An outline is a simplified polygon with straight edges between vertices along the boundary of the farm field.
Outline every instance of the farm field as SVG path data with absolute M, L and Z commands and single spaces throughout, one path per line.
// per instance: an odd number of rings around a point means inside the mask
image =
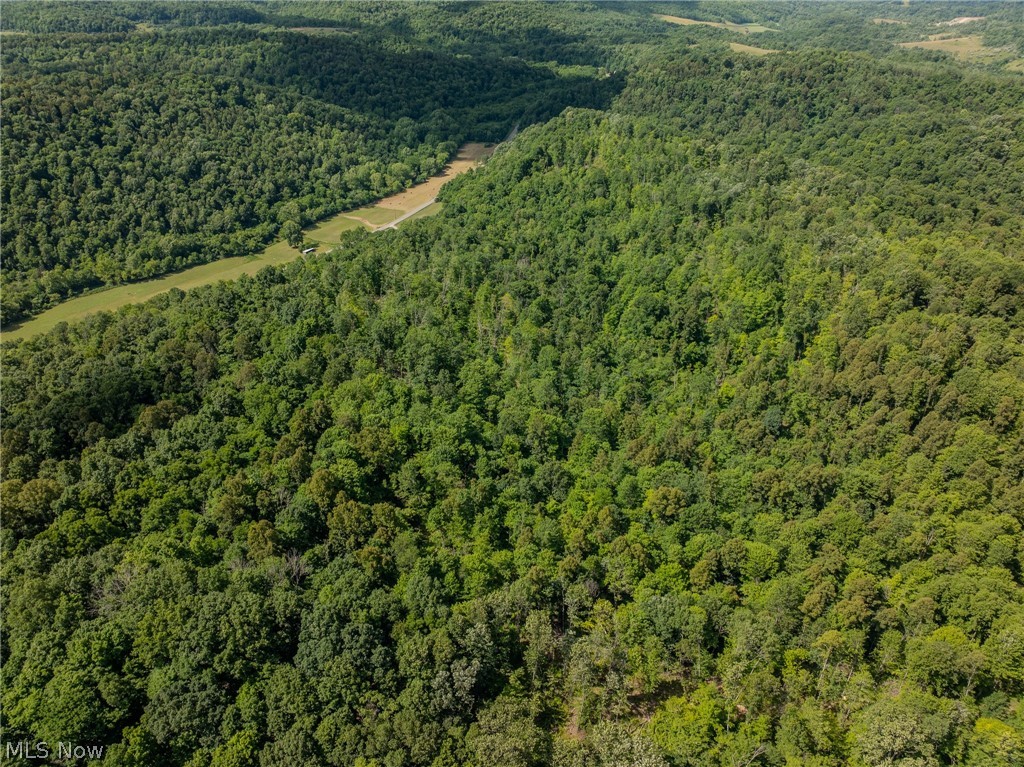
M 474 168 L 481 161 L 490 155 L 495 145 L 473 142 L 462 145 L 456 156 L 441 173 L 404 191 L 383 199 L 375 207 L 381 209 L 395 210 L 406 212 L 434 198 L 444 184 L 453 178 Z
M 339 217 L 350 221 L 354 221 L 368 227 L 373 228 L 386 225 L 390 223 L 402 213 L 400 209 L 384 208 L 379 203 L 375 205 L 363 207 L 343 214 L 339 214 Z
M 756 56 L 762 56 L 782 52 L 776 49 L 768 49 L 747 45 L 740 43 L 730 42 L 729 46 L 732 51 L 739 53 L 744 53 Z
M 341 234 L 362 226 L 373 231 L 391 225 L 413 210 L 417 212 L 403 220 L 411 220 L 429 215 L 439 209 L 429 205 L 444 185 L 453 178 L 474 168 L 494 151 L 494 145 L 477 142 L 469 142 L 460 147 L 454 159 L 437 175 L 398 193 L 382 199 L 373 205 L 341 213 L 321 222 L 305 234 L 307 239 L 320 245 L 333 245 L 339 242 Z M 424 206 L 428 206 L 422 210 L 416 210 Z
M 98 312 L 114 310 L 124 305 L 143 302 L 174 288 L 184 290 L 255 274 L 265 267 L 285 264 L 299 257 L 301 252 L 282 240 L 269 245 L 262 253 L 253 256 L 222 259 L 149 280 L 121 285 L 89 293 L 64 302 L 23 323 L 3 330 L 3 341 L 12 341 L 43 333 L 63 322 L 75 321 Z M 363 228 L 373 231 L 385 228 L 412 211 L 416 212 L 403 220 L 414 220 L 431 215 L 440 210 L 441 205 L 431 202 L 446 182 L 474 168 L 494 151 L 494 145 L 475 142 L 461 146 L 455 157 L 440 174 L 369 206 L 338 214 L 319 223 L 305 233 L 306 239 L 320 247 L 337 245 L 345 232 Z
M 951 54 L 961 61 L 972 61 L 1001 55 L 1003 51 L 985 46 L 982 39 L 981 35 L 970 35 L 958 37 L 949 37 L 947 33 L 939 35 L 931 35 L 927 40 L 899 43 L 899 47 L 908 48 L 918 48 L 939 51 Z
M 669 23 L 686 26 L 697 25 L 708 26 L 746 34 L 778 31 L 757 23 L 738 24 L 730 22 L 717 22 L 698 20 L 675 16 L 662 14 L 655 14 L 657 18 Z
M 312 229 L 306 232 L 306 238 L 318 243 L 329 242 L 338 242 L 344 232 L 358 229 L 363 226 L 360 221 L 348 216 L 336 215 L 319 223 Z
M 2 341 L 12 341 L 47 332 L 62 322 L 72 322 L 98 312 L 113 310 L 125 305 L 144 302 L 160 294 L 175 288 L 186 290 L 224 280 L 233 280 L 245 275 L 253 275 L 263 268 L 287 263 L 298 257 L 299 252 L 282 241 L 271 245 L 259 255 L 223 259 L 145 281 L 126 284 L 89 293 L 64 302 L 26 322 L 3 331 Z

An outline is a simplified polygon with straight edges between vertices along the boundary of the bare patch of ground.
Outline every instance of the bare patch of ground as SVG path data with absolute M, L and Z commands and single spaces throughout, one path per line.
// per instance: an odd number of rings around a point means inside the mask
M 405 212 L 434 199 L 443 185 L 453 178 L 473 168 L 493 151 L 493 146 L 480 143 L 467 143 L 460 148 L 455 158 L 445 168 L 442 173 L 399 193 L 383 199 L 376 204 L 377 208 L 393 209 Z
M 958 17 L 948 21 L 936 23 L 936 26 L 954 26 L 984 20 L 985 16 L 966 16 L 962 17 Z

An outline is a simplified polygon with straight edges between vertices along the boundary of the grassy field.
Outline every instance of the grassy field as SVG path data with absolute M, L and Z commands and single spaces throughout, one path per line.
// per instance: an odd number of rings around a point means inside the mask
M 2 341 L 13 341 L 48 331 L 60 323 L 74 321 L 104 310 L 113 310 L 128 304 L 143 302 L 173 288 L 188 289 L 253 274 L 266 267 L 287 263 L 300 257 L 300 252 L 282 240 L 269 245 L 260 255 L 223 259 L 145 281 L 103 289 L 68 300 L 19 325 L 2 329 Z M 337 245 L 345 232 L 362 228 L 374 231 L 385 227 L 409 211 L 432 201 L 445 182 L 475 167 L 493 151 L 493 145 L 471 143 L 463 146 L 442 173 L 373 205 L 342 213 L 324 220 L 305 232 L 305 239 L 317 243 L 321 251 Z M 442 206 L 434 202 L 405 220 L 414 220 L 437 212 Z
M 669 23 L 681 25 L 701 25 L 713 27 L 746 34 L 777 31 L 771 28 L 756 23 L 740 24 L 729 22 L 716 22 L 697 20 L 674 16 L 661 14 L 655 14 L 656 17 Z
M 300 253 L 282 241 L 271 245 L 262 253 L 256 256 L 222 259 L 150 280 L 107 288 L 83 295 L 62 303 L 57 306 L 22 324 L 2 331 L 2 341 L 10 341 L 25 338 L 48 331 L 62 322 L 71 322 L 101 311 L 112 310 L 124 305 L 143 302 L 175 287 L 184 290 L 224 280 L 232 280 L 244 275 L 253 275 L 265 267 L 287 263 L 297 258 Z
M 377 205 L 360 208 L 340 215 L 344 218 L 373 227 L 378 227 L 389 223 L 402 214 L 403 210 L 382 207 L 379 203 Z
M 433 202 L 428 206 L 409 217 L 405 221 L 412 221 L 433 215 L 439 212 L 442 208 L 444 204 L 437 202 Z
M 358 221 L 341 215 L 337 215 L 320 223 L 306 233 L 306 238 L 319 243 L 338 243 L 343 233 L 361 228 L 362 224 Z
M 948 53 L 960 60 L 977 62 L 986 59 L 993 59 L 1007 54 L 1004 50 L 984 46 L 981 35 L 971 35 L 956 37 L 950 36 L 946 33 L 938 35 L 931 35 L 926 40 L 902 43 L 897 44 L 905 48 L 917 48 L 940 51 Z
M 735 52 L 758 56 L 762 56 L 781 52 L 779 50 L 767 49 L 733 42 L 729 42 L 729 48 Z

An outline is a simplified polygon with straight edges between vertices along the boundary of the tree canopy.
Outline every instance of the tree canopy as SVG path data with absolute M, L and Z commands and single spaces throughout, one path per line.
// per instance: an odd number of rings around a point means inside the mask
M 1024 758 L 1024 239 L 1016 198 L 1024 187 L 1021 78 L 897 49 L 891 55 L 805 46 L 762 59 L 729 50 L 717 28 L 664 30 L 641 46 L 631 38 L 650 21 L 635 7 L 553 6 L 553 66 L 523 64 L 522 76 L 561 89 L 579 66 L 582 103 L 536 118 L 480 168 L 444 186 L 441 213 L 382 233 L 347 233 L 340 248 L 250 277 L 159 297 L 2 347 L 3 738 L 103 743 L 106 765 L 270 765 L 651 767 L 1019 765 Z M 225 53 L 223 66 L 256 66 L 239 84 L 208 90 L 211 120 L 248 98 L 359 124 L 387 151 L 442 162 L 450 137 L 433 102 L 406 118 L 366 104 L 350 113 L 314 100 L 279 59 L 262 80 L 255 63 Z M 451 50 L 496 26 L 491 56 L 544 19 L 548 6 L 258 5 L 253 11 L 388 25 L 410 18 Z M 157 33 L 268 56 L 286 32 L 185 27 Z M 114 37 L 107 55 L 58 29 L 41 45 L 116 60 L 157 43 Z M 437 53 L 455 72 L 478 61 Z M 303 136 L 282 114 L 280 137 Z

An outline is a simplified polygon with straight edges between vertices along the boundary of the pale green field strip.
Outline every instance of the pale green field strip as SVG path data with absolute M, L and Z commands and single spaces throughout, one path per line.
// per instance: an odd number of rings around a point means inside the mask
M 774 49 L 767 49 L 754 46 L 745 45 L 740 43 L 730 42 L 729 46 L 732 51 L 739 53 L 743 53 L 756 56 L 761 56 L 779 53 L 781 51 Z
M 101 311 L 111 311 L 128 304 L 143 302 L 174 288 L 185 290 L 226 280 L 233 280 L 245 275 L 254 275 L 265 267 L 289 263 L 301 255 L 300 250 L 290 246 L 284 241 L 278 241 L 268 246 L 260 255 L 222 259 L 149 280 L 102 289 L 68 300 L 28 321 L 1 332 L 3 341 L 16 340 L 47 332 L 60 323 L 74 321 Z M 307 239 L 323 244 L 336 245 L 340 240 L 342 233 L 365 227 L 359 222 L 341 214 L 323 222 L 307 233 Z
M 443 203 L 435 202 L 425 208 L 417 212 L 405 219 L 407 221 L 412 221 L 433 215 L 439 212 L 443 208 Z
M 1011 65 L 1013 56 L 1012 49 L 1005 47 L 989 47 L 984 45 L 982 36 L 978 34 L 959 37 L 952 37 L 947 33 L 936 35 L 930 35 L 927 40 L 899 43 L 897 45 L 903 48 L 918 48 L 948 53 L 961 61 L 977 63 L 1000 63 L 999 59 L 1006 60 L 1008 68 L 1013 69 Z
M 391 222 L 400 216 L 403 211 L 399 209 L 387 208 L 376 206 L 369 206 L 341 214 L 339 214 L 343 217 L 374 226 L 381 226 Z
M 679 25 L 690 26 L 697 25 L 714 27 L 744 34 L 753 34 L 766 32 L 779 31 L 760 24 L 754 23 L 747 23 L 739 24 L 732 22 L 717 22 L 698 20 L 675 16 L 662 14 L 655 14 L 656 17 L 666 22 Z
M 312 229 L 306 232 L 306 239 L 321 243 L 335 243 L 340 241 L 341 235 L 345 232 L 358 229 L 363 225 L 359 222 L 344 215 L 337 215 L 319 223 Z
M 222 259 L 151 279 L 102 289 L 70 299 L 25 322 L 2 330 L 0 341 L 12 341 L 26 338 L 49 331 L 62 322 L 71 322 L 101 311 L 113 311 L 127 304 L 140 303 L 175 288 L 184 290 L 255 274 L 265 267 L 288 263 L 300 257 L 300 249 L 291 247 L 283 240 L 270 245 L 259 255 Z M 337 214 L 320 222 L 304 233 L 307 241 L 319 244 L 318 253 L 339 244 L 344 233 L 362 228 L 374 231 L 384 228 L 401 218 L 401 223 L 425 217 L 439 211 L 442 205 L 431 201 L 442 185 L 452 178 L 474 167 L 494 149 L 488 145 L 470 143 L 461 148 L 457 156 L 441 174 L 371 205 Z M 429 205 L 403 219 L 408 211 L 428 200 Z
M 100 311 L 113 310 L 128 304 L 143 302 L 174 288 L 185 290 L 223 280 L 232 280 L 244 275 L 253 275 L 265 267 L 287 263 L 298 257 L 299 252 L 282 241 L 273 244 L 257 256 L 228 258 L 197 266 L 149 280 L 98 290 L 67 301 L 14 328 L 3 330 L 2 341 L 22 339 L 51 330 L 60 323 L 78 320 Z

